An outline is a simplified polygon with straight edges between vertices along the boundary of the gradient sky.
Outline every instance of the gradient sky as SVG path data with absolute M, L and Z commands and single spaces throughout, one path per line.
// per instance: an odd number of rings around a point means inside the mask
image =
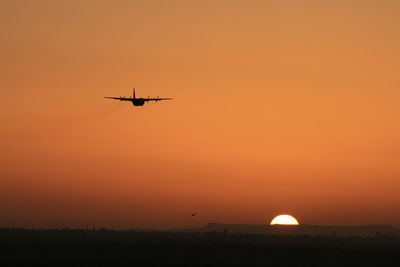
M 289 1 L 66 1 L 8 1 L 0 0 L 0 148 L 0 226 L 31 227 L 82 227 L 92 225 L 118 228 L 141 227 L 171 228 L 180 227 L 198 227 L 208 222 L 263 224 L 279 213 L 289 213 L 305 224 L 345 225 L 352 224 L 390 224 L 400 227 L 400 105 L 400 0 Z M 174 101 L 149 104 L 141 107 L 102 98 L 106 96 L 130 95 L 132 87 L 136 87 L 138 96 L 175 97 Z M 189 218 L 190 212 L 199 212 L 197 217 Z

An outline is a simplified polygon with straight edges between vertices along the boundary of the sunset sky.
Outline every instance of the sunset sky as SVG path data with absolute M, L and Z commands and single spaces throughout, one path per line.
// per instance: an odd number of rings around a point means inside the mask
M 44 0 L 28 1 L 0 0 L 0 215 L 0 227 L 63 227 L 80 228 L 90 225 L 118 228 L 144 227 L 162 228 L 200 227 L 208 222 L 266 224 L 277 214 L 290 213 L 304 224 L 343 225 L 368 224 L 390 224 L 400 228 L 400 0 L 287 1 L 214 1 L 156 1 Z M 130 96 L 134 86 L 138 97 L 174 97 L 173 101 L 146 104 L 142 107 L 134 107 L 129 103 L 103 99 L 104 96 Z M 189 219 L 191 212 L 199 212 L 198 216 Z

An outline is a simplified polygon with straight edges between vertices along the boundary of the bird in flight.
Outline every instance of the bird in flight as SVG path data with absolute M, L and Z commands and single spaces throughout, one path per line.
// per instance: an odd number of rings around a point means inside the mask
M 164 100 L 171 100 L 174 98 L 159 98 L 157 95 L 157 98 L 149 98 L 151 97 L 145 98 L 136 98 L 135 93 L 135 89 L 134 87 L 132 97 L 106 97 L 104 98 L 108 98 L 116 100 L 125 101 L 133 102 L 131 103 L 135 106 L 142 106 L 147 102 L 154 101 L 156 102 Z

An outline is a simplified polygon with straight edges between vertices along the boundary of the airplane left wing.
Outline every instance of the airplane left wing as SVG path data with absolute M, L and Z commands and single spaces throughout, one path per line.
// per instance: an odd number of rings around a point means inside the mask
M 105 97 L 103 98 L 115 99 L 113 100 L 127 101 L 131 101 L 134 99 L 132 98 L 118 97 Z

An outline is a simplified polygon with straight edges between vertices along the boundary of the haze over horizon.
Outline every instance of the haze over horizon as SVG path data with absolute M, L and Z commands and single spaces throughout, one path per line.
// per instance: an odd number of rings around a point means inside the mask
M 200 227 L 208 222 L 266 224 L 277 214 L 290 213 L 303 224 L 338 225 L 385 224 L 400 227 L 400 167 L 399 80 L 400 54 L 400 2 L 392 0 L 290 1 L 90 1 L 14 1 L 2 0 L 0 4 L 0 57 L 0 148 L 0 226 L 33 227 L 83 227 L 90 225 L 118 228 L 171 228 Z M 102 97 L 130 95 L 134 86 L 138 97 L 174 97 L 171 101 L 137 107 Z M 193 212 L 198 212 L 199 216 L 188 217 Z

